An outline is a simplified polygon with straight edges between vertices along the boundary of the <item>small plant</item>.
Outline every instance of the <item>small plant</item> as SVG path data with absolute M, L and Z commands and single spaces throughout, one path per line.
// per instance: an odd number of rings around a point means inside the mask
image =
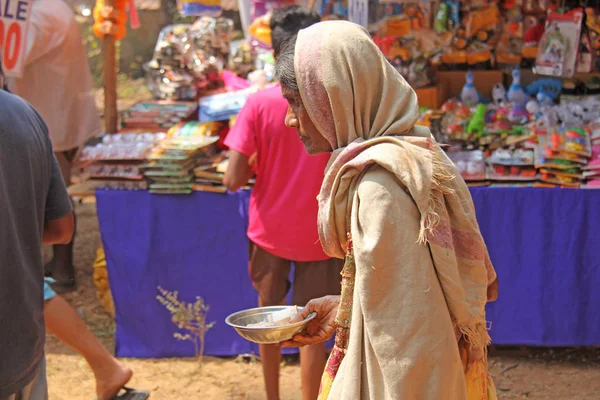
M 204 303 L 204 301 L 199 295 L 194 303 L 188 303 L 178 300 L 178 291 L 170 292 L 158 286 L 159 294 L 156 299 L 171 313 L 173 323 L 180 329 L 187 331 L 189 333 L 183 333 L 177 332 L 173 334 L 174 338 L 181 341 L 189 340 L 194 344 L 195 354 L 201 364 L 204 351 L 204 339 L 207 331 L 214 326 L 214 322 L 206 324 L 206 318 L 210 307 Z

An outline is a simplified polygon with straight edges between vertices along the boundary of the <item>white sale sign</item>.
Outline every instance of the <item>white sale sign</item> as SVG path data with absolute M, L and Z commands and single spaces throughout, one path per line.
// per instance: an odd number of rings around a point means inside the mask
M 27 43 L 27 38 L 32 0 L 0 0 L 0 47 L 2 66 L 5 75 L 15 77 L 22 77 L 24 65 L 24 54 Z
M 367 28 L 368 22 L 368 16 L 369 0 L 350 0 L 348 4 L 348 17 L 349 21 L 353 22 Z

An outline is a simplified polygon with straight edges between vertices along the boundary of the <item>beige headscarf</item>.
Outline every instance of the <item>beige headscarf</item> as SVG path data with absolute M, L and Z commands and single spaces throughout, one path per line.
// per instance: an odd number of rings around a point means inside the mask
M 319 197 L 319 233 L 324 249 L 332 257 L 343 258 L 346 253 L 350 219 L 349 214 L 357 181 L 370 165 L 379 165 L 395 175 L 398 181 L 405 186 L 421 213 L 421 229 L 415 241 L 429 245 L 437 274 L 456 329 L 474 348 L 483 349 L 491 340 L 487 332 L 484 307 L 487 301 L 495 299 L 497 294 L 497 279 L 475 217 L 475 212 L 469 190 L 453 165 L 431 136 L 427 128 L 415 126 L 419 113 L 417 96 L 400 74 L 390 65 L 362 27 L 345 21 L 326 21 L 301 31 L 298 36 L 295 51 L 295 72 L 302 100 L 309 116 L 319 131 L 329 142 L 334 150 Z M 377 208 L 378 204 L 362 204 L 359 206 Z

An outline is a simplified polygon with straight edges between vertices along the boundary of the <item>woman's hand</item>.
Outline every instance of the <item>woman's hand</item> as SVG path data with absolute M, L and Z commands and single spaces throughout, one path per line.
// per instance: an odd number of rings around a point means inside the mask
M 327 296 L 317 299 L 311 300 L 304 308 L 294 320 L 294 322 L 298 322 L 307 318 L 310 313 L 317 312 L 317 316 L 308 323 L 304 332 L 295 336 L 290 340 L 280 344 L 284 347 L 301 347 L 307 345 L 311 345 L 327 341 L 335 334 L 335 320 L 340 300 L 340 296 Z

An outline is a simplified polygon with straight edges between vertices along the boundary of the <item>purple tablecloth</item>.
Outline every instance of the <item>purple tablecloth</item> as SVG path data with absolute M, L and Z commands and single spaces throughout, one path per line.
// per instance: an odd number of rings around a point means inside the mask
M 243 339 L 224 323 L 224 318 L 233 311 L 256 306 L 256 295 L 247 276 L 247 242 L 246 237 L 248 192 L 229 194 L 198 193 L 188 196 L 170 196 L 152 195 L 147 192 L 97 191 L 98 214 L 116 312 L 116 353 L 124 357 L 165 357 L 194 355 L 193 344 L 172 338 L 177 329 L 171 321 L 170 313 L 156 299 L 159 287 L 178 292 L 181 299 L 191 302 L 200 295 L 211 308 L 207 319 L 216 323 L 206 336 L 205 355 L 227 356 L 256 351 L 256 347 Z M 500 299 L 488 307 L 488 318 L 492 323 L 491 335 L 496 344 L 547 345 L 558 346 L 600 345 L 600 291 L 594 289 L 600 287 L 600 233 L 596 227 L 600 221 L 600 191 L 539 189 L 501 189 L 477 188 L 472 191 L 482 231 L 500 279 Z

